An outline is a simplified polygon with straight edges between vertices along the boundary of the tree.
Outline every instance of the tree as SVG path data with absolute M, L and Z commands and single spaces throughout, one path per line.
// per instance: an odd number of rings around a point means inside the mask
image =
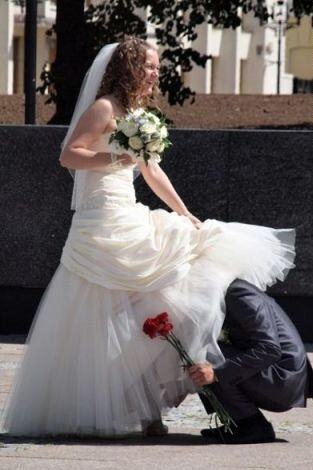
M 83 0 L 57 0 L 57 16 L 56 23 L 46 34 L 55 34 L 57 38 L 57 52 L 56 59 L 49 70 L 43 70 L 41 77 L 44 83 L 37 89 L 42 93 L 49 89 L 48 102 L 55 101 L 57 111 L 49 123 L 54 124 L 68 124 L 78 95 L 81 82 L 85 74 L 98 50 L 107 43 L 118 41 L 126 34 L 131 34 L 147 39 L 146 23 L 139 17 L 137 8 L 148 11 L 148 21 L 154 25 L 157 43 L 164 47 L 160 58 L 162 65 L 160 77 L 160 86 L 162 93 L 167 95 L 170 104 L 183 104 L 186 99 L 194 100 L 195 92 L 183 84 L 182 73 L 192 70 L 194 64 L 204 67 L 210 57 L 184 45 L 186 40 L 191 43 L 197 38 L 196 27 L 204 22 L 225 28 L 237 28 L 241 23 L 240 8 L 244 15 L 252 11 L 262 24 L 271 17 L 264 0 L 193 0 L 104 0 L 98 5 L 91 5 L 85 9 Z M 294 0 L 294 14 L 298 19 L 305 14 L 313 15 L 313 5 L 311 0 Z
M 57 41 L 57 52 L 55 61 L 51 65 L 50 70 L 43 69 L 41 76 L 44 84 L 36 89 L 43 93 L 48 89 L 49 97 L 45 103 L 56 102 L 56 112 L 48 124 L 67 124 L 70 120 L 83 78 L 98 50 L 105 44 L 120 40 L 126 34 L 135 34 L 145 37 L 146 31 L 145 23 L 134 13 L 135 7 L 128 2 L 119 1 L 115 2 L 108 1 L 95 7 L 91 5 L 87 10 L 84 6 L 84 0 L 57 0 L 57 10 L 56 23 L 46 34 L 51 35 L 56 35 Z
M 84 0 L 68 0 L 64 1 L 60 0 L 57 4 L 56 24 L 53 25 L 51 29 L 46 32 L 48 36 L 56 35 L 57 41 L 57 48 L 55 61 L 51 65 L 50 70 L 44 69 L 41 75 L 43 81 L 43 85 L 37 88 L 42 94 L 47 88 L 49 92 L 49 98 L 47 102 L 56 102 L 56 112 L 50 122 L 52 124 L 63 124 L 69 122 L 73 107 L 78 95 L 81 81 L 83 76 L 86 71 L 89 57 L 92 51 L 89 48 L 90 44 L 86 34 L 86 25 L 84 17 Z

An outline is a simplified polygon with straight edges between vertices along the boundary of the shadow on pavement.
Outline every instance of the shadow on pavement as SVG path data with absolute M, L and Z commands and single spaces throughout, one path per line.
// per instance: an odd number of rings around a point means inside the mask
M 5 434 L 0 434 L 0 446 L 4 446 L 7 444 L 34 444 L 39 445 L 52 444 L 57 445 L 104 446 L 161 446 L 196 446 L 215 445 L 220 443 L 214 439 L 206 439 L 199 435 L 184 433 L 172 433 L 168 435 L 160 437 L 132 437 L 115 439 L 105 438 L 66 436 L 59 436 L 43 438 L 15 437 Z M 275 443 L 288 443 L 286 439 L 277 438 Z

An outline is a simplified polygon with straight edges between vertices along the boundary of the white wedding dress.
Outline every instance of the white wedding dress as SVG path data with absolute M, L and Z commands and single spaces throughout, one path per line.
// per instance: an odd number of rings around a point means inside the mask
M 81 206 L 74 214 L 70 231 L 63 250 L 61 261 L 42 298 L 27 340 L 26 353 L 16 377 L 4 414 L 4 428 L 13 435 L 39 436 L 61 434 L 112 436 L 127 434 L 137 431 L 159 417 L 159 412 L 176 404 L 186 393 L 195 391 L 187 374 L 180 366 L 176 351 L 166 342 L 158 338 L 152 340 L 143 333 L 142 328 L 145 319 L 167 311 L 174 326 L 174 331 L 195 361 L 205 361 L 206 355 L 215 366 L 224 360 L 217 343 L 224 318 L 224 296 L 229 283 L 238 277 L 249 281 L 262 289 L 279 279 L 283 280 L 289 269 L 293 267 L 295 230 L 277 230 L 266 227 L 206 220 L 198 231 L 187 218 L 164 210 L 152 210 L 136 201 L 133 183 L 133 166 L 100 171 L 87 171 L 86 191 Z M 108 134 L 104 134 L 97 144 L 97 150 L 108 150 Z

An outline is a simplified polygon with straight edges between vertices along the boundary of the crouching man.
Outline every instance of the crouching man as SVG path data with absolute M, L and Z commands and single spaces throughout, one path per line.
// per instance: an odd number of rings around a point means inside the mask
M 198 364 L 189 369 L 190 376 L 197 386 L 212 384 L 214 393 L 238 426 L 233 429 L 233 434 L 226 433 L 221 426 L 218 431 L 214 429 L 205 429 L 200 432 L 204 437 L 217 439 L 226 444 L 234 444 L 271 442 L 275 440 L 275 434 L 272 426 L 258 408 L 275 412 L 283 412 L 295 407 L 305 407 L 307 398 L 313 396 L 313 373 L 301 338 L 292 322 L 274 300 L 254 286 L 245 281 L 235 280 L 228 288 L 226 296 L 226 316 L 224 325 L 229 341 L 219 344 L 226 360 L 222 365 L 214 369 L 210 363 Z M 212 414 L 212 409 L 206 399 L 200 396 L 207 412 Z

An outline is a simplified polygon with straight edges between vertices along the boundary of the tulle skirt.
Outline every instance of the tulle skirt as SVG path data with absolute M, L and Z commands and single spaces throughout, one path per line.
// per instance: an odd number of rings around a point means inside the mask
M 65 434 L 104 436 L 108 437 L 126 435 L 143 430 L 151 422 L 158 419 L 162 411 L 179 403 L 185 395 L 197 391 L 180 365 L 176 351 L 165 341 L 159 338 L 151 339 L 142 332 L 144 320 L 167 310 L 174 327 L 174 331 L 195 361 L 209 360 L 216 366 L 225 361 L 217 343 L 224 319 L 225 311 L 224 297 L 228 285 L 237 277 L 245 279 L 263 289 L 278 279 L 283 280 L 289 269 L 293 267 L 295 232 L 291 230 L 277 230 L 257 226 L 208 220 L 203 225 L 192 245 L 192 257 L 182 262 L 178 251 L 176 256 L 177 264 L 188 263 L 174 278 L 159 277 L 165 281 L 161 286 L 157 283 L 148 289 L 131 284 L 127 290 L 120 283 L 115 288 L 106 286 L 91 275 L 90 279 L 76 272 L 74 264 L 66 266 L 66 256 L 57 269 L 41 300 L 27 340 L 26 351 L 21 367 L 17 374 L 4 415 L 4 427 L 10 434 L 34 436 Z M 184 235 L 180 232 L 186 229 L 185 221 L 164 211 L 151 211 L 154 226 L 162 226 L 160 233 L 169 238 L 161 245 L 167 250 Z M 150 274 L 161 267 L 150 266 Z M 169 252 L 167 260 L 176 253 Z M 129 253 L 128 264 L 132 262 Z

